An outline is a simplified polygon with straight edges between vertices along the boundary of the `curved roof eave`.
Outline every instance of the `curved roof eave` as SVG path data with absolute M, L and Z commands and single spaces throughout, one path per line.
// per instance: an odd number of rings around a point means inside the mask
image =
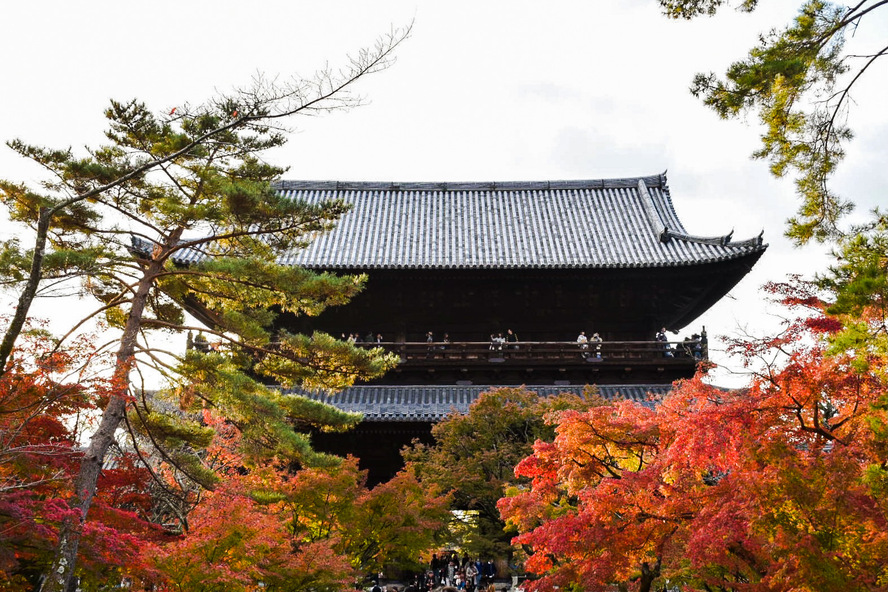
M 551 270 L 572 269 L 579 270 L 602 269 L 648 269 L 655 268 L 688 267 L 737 260 L 762 252 L 770 245 L 766 243 L 760 243 L 753 248 L 706 259 L 680 261 L 648 262 L 635 262 L 600 264 L 584 264 L 580 263 L 562 264 L 549 264 L 539 263 L 527 265 L 516 264 L 510 265 L 482 264 L 423 264 L 419 265 L 399 264 L 380 264 L 376 263 L 364 264 L 357 262 L 341 263 L 322 265 L 302 265 L 308 269 L 325 270 L 463 270 L 471 269 L 486 270 L 517 270 L 522 269 Z

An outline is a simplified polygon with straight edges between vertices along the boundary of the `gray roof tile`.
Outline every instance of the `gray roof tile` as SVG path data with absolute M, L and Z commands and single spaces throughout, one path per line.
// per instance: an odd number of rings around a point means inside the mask
M 745 241 L 732 241 L 730 235 L 705 238 L 687 234 L 674 210 L 664 175 L 598 180 L 489 183 L 396 183 L 313 181 L 280 181 L 277 186 L 282 195 L 315 203 L 339 198 L 352 206 L 331 231 L 314 238 L 306 248 L 281 254 L 279 262 L 314 269 L 354 269 L 559 268 L 607 268 L 684 266 L 736 259 L 765 250 L 761 235 Z M 179 263 L 201 260 L 205 253 L 185 248 L 173 257 Z M 134 250 L 149 252 L 150 244 L 134 237 Z
M 307 248 L 282 255 L 282 262 L 312 268 L 567 268 L 634 267 L 687 265 L 732 259 L 765 249 L 761 237 L 733 243 L 729 237 L 700 238 L 688 235 L 675 213 L 663 174 L 658 176 L 602 180 L 493 183 L 359 183 L 295 181 L 281 181 L 278 188 L 285 196 L 314 202 L 327 199 L 342 199 L 352 207 L 331 232 L 315 238 Z
M 453 412 L 467 413 L 470 405 L 484 392 L 501 387 L 486 385 L 459 386 L 455 385 L 420 385 L 416 386 L 355 386 L 333 395 L 322 391 L 307 391 L 296 389 L 289 391 L 312 399 L 330 404 L 341 410 L 364 414 L 364 421 L 374 422 L 409 421 L 441 421 Z M 630 399 L 650 407 L 672 390 L 672 384 L 655 384 L 651 385 L 601 385 L 597 387 L 600 395 L 607 399 Z M 566 386 L 525 386 L 520 388 L 536 392 L 541 395 L 553 395 L 557 393 L 571 393 L 579 395 L 583 393 L 584 387 L 576 385 Z

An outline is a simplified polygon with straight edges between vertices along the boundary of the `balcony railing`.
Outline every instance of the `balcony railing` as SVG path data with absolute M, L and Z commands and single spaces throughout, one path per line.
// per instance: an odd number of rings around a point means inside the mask
M 667 364 L 685 365 L 708 359 L 707 342 L 702 341 L 612 341 L 580 343 L 573 341 L 524 341 L 516 343 L 466 342 L 359 342 L 354 345 L 366 348 L 379 347 L 400 357 L 402 364 L 410 366 L 430 366 L 497 364 L 533 366 L 595 363 L 614 364 L 624 363 L 643 364 Z M 189 338 L 187 347 L 206 352 L 224 350 L 224 346 L 218 343 L 209 343 L 201 335 L 193 339 Z
M 543 364 L 629 362 L 670 362 L 686 364 L 692 361 L 701 361 L 707 358 L 708 354 L 705 342 L 619 341 L 591 342 L 584 345 L 576 342 L 547 342 L 496 343 L 486 342 L 407 342 L 357 343 L 363 347 L 380 347 L 399 356 L 403 364 L 413 365 L 488 364 L 492 363 L 507 364 Z

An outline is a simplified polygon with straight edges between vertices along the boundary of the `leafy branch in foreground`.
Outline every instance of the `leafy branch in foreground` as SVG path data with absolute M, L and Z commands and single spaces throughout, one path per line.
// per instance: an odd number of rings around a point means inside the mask
M 4 284 L 16 279 L 21 286 L 16 311 L 0 343 L 0 373 L 5 372 L 6 362 L 44 279 L 59 273 L 87 274 L 101 268 L 102 259 L 127 248 L 130 236 L 142 236 L 151 241 L 159 231 L 174 232 L 179 220 L 187 221 L 183 229 L 196 230 L 199 221 L 211 231 L 227 228 L 224 239 L 272 238 L 278 232 L 292 242 L 295 235 L 312 229 L 286 220 L 287 212 L 277 212 L 276 219 L 260 230 L 244 233 L 250 222 L 272 213 L 273 205 L 263 203 L 272 193 L 265 185 L 282 170 L 262 163 L 257 154 L 286 142 L 284 119 L 299 115 L 311 115 L 361 105 L 361 97 L 351 89 L 364 76 L 382 71 L 394 62 L 394 51 L 409 35 L 411 27 L 391 32 L 369 49 L 363 49 L 340 70 L 321 70 L 311 78 L 293 78 L 284 83 L 258 75 L 250 85 L 216 97 L 202 105 L 182 104 L 161 115 L 154 115 L 143 103 L 112 101 L 105 114 L 111 125 L 106 135 L 113 144 L 88 150 L 88 157 L 77 157 L 71 149 L 50 149 L 28 144 L 18 139 L 7 142 L 8 147 L 43 167 L 50 175 L 38 192 L 22 184 L 0 179 L 0 200 L 9 210 L 11 220 L 28 224 L 34 230 L 34 246 L 23 254 L 15 238 L 3 242 L 2 249 Z M 242 181 L 235 186 L 220 185 L 212 167 L 225 166 L 235 158 L 242 166 L 230 168 L 228 177 Z M 224 195 L 226 204 L 207 205 L 200 196 L 208 191 Z M 106 216 L 111 213 L 141 229 L 110 226 Z M 264 192 L 260 199 L 244 191 L 252 183 L 252 192 Z M 328 204 L 327 214 L 338 215 Z M 151 219 L 141 215 L 153 211 Z
M 887 0 L 863 0 L 848 8 L 820 0 L 809 0 L 803 3 L 793 24 L 760 36 L 758 45 L 750 50 L 746 59 L 733 63 L 721 79 L 713 73 L 696 75 L 690 91 L 723 118 L 736 118 L 748 111 L 756 112 L 765 129 L 761 148 L 754 153 L 754 157 L 769 160 L 772 174 L 779 177 L 793 173 L 801 205 L 796 216 L 788 221 L 787 235 L 798 243 L 835 240 L 844 234 L 838 223 L 854 204 L 830 190 L 829 181 L 844 156 L 843 144 L 854 136 L 845 123 L 850 108 L 852 90 L 873 65 L 888 52 L 888 47 L 867 49 L 853 55 L 845 52 L 847 31 L 856 29 L 866 17 L 888 5 Z M 667 17 L 688 19 L 703 15 L 712 15 L 727 2 L 721 0 L 659 0 Z M 753 11 L 758 4 L 756 0 L 745 0 L 738 5 L 740 10 Z

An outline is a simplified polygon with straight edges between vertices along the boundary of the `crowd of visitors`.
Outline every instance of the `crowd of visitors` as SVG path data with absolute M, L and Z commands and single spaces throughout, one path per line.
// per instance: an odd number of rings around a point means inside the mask
M 369 592 L 428 592 L 442 588 L 448 588 L 470 592 L 480 592 L 488 589 L 494 582 L 497 575 L 496 564 L 491 560 L 484 561 L 479 558 L 472 559 L 466 553 L 462 557 L 455 551 L 438 554 L 433 554 L 427 569 L 409 578 L 408 583 L 402 588 L 396 585 L 391 588 L 381 585 L 379 581 L 375 581 Z M 383 574 L 379 574 L 380 580 Z
M 666 327 L 662 327 L 654 336 L 654 340 L 662 345 L 657 346 L 662 352 L 661 356 L 668 358 L 693 358 L 699 360 L 707 357 L 707 337 L 705 327 L 701 333 L 695 333 L 680 339 L 669 340 Z M 508 329 L 504 332 L 495 332 L 490 334 L 489 348 L 493 357 L 509 357 L 507 354 L 500 356 L 499 352 L 521 349 L 519 338 L 514 329 Z M 588 336 L 585 331 L 580 331 L 576 341 L 582 358 L 591 361 L 601 360 L 603 356 L 602 339 L 599 333 L 595 332 Z M 381 333 L 369 331 L 361 338 L 360 332 L 341 333 L 340 339 L 349 343 L 374 345 L 388 343 Z M 448 332 L 438 339 L 432 331 L 428 331 L 425 336 L 429 357 L 439 357 L 440 353 L 450 347 L 452 342 Z M 189 331 L 187 343 L 187 349 L 194 349 L 207 353 L 222 349 L 222 342 L 209 342 L 201 331 L 195 336 Z
M 441 555 L 433 554 L 427 571 L 416 578 L 414 583 L 418 592 L 424 592 L 440 586 L 448 586 L 469 592 L 475 592 L 484 588 L 494 581 L 496 574 L 496 566 L 492 560 L 483 561 L 479 558 L 472 559 L 464 554 L 461 559 L 456 551 Z
M 704 353 L 706 350 L 708 341 L 705 329 L 700 334 L 695 333 L 688 337 L 687 336 L 675 343 L 670 343 L 666 333 L 667 329 L 663 327 L 655 334 L 655 341 L 661 342 L 664 350 L 663 356 L 668 358 L 681 357 L 692 357 L 699 360 L 704 358 Z
M 341 341 L 346 341 L 352 344 L 359 344 L 366 343 L 370 344 L 377 343 L 381 343 L 385 342 L 381 333 L 374 334 L 371 330 L 362 338 L 359 332 L 351 333 L 347 335 L 343 332 L 340 338 Z

